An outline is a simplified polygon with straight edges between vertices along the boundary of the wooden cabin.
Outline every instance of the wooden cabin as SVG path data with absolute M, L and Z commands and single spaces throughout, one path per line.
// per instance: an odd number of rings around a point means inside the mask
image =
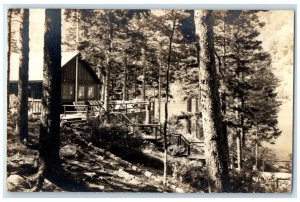
M 100 97 L 100 88 L 101 82 L 97 75 L 90 65 L 84 60 L 83 60 L 79 51 L 73 52 L 62 52 L 61 66 L 62 70 L 61 93 L 62 103 L 71 103 L 77 101 L 98 100 Z M 43 52 L 30 52 L 29 57 L 29 97 L 36 99 L 41 99 L 42 95 L 43 66 Z M 10 93 L 17 96 L 18 90 L 18 81 L 19 59 L 19 54 L 13 52 L 11 55 L 10 86 Z

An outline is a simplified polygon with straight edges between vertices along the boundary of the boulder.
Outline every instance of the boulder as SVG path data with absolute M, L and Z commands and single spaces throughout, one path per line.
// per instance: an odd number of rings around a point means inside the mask
M 64 147 L 60 149 L 60 156 L 67 158 L 71 158 L 75 157 L 77 153 L 77 149 L 76 146 L 72 145 L 68 145 L 64 146 Z
M 26 189 L 30 188 L 30 186 L 26 179 L 20 176 L 20 175 L 12 174 L 14 175 L 10 175 L 7 179 L 7 190 L 10 191 L 16 191 L 20 190 L 20 188 Z
M 147 171 L 146 170 L 144 174 L 145 176 L 150 178 L 153 174 L 151 172 Z

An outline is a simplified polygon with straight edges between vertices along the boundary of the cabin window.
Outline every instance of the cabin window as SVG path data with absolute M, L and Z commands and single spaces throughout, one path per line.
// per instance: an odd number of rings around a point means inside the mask
M 88 86 L 88 99 L 93 99 L 95 98 L 94 94 L 95 96 L 95 87 L 93 86 Z
M 68 100 L 73 99 L 74 93 L 73 85 L 69 84 L 63 84 L 62 87 L 62 98 L 66 100 Z
M 83 86 L 79 86 L 78 91 L 78 98 L 80 99 L 84 99 L 85 97 L 85 87 Z

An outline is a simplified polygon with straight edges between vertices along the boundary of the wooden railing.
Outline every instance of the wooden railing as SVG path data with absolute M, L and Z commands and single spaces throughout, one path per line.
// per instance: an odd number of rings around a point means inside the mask
M 72 104 L 74 105 L 63 105 L 64 112 L 63 113 L 65 117 L 67 114 L 82 113 L 86 115 L 88 118 L 89 110 L 89 106 L 87 105 L 76 105 Z M 76 110 L 69 110 L 66 108 L 73 108 Z
M 198 147 L 204 147 L 204 142 L 202 141 L 189 141 L 186 137 L 179 133 L 174 133 L 169 136 L 169 137 L 174 136 L 172 137 L 177 137 L 177 144 L 178 146 L 183 145 L 186 149 L 187 147 L 187 154 L 188 156 L 191 155 L 191 150 L 193 146 L 194 145 L 198 145 Z
M 28 102 L 29 107 L 28 109 L 30 113 L 35 114 L 40 114 L 41 112 L 42 106 L 41 99 L 29 99 Z

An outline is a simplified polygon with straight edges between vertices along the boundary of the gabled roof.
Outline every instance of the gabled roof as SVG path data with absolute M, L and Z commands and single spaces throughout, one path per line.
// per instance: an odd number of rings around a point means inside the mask
M 30 51 L 29 54 L 29 81 L 39 81 L 43 80 L 43 52 L 38 51 Z M 11 67 L 10 68 L 10 81 L 18 81 L 19 79 L 19 74 L 18 76 L 19 68 L 19 54 L 17 53 L 12 52 L 10 56 L 10 63 Z M 72 52 L 62 52 L 61 55 L 62 55 L 61 62 L 61 68 L 80 53 L 79 51 L 74 51 Z

